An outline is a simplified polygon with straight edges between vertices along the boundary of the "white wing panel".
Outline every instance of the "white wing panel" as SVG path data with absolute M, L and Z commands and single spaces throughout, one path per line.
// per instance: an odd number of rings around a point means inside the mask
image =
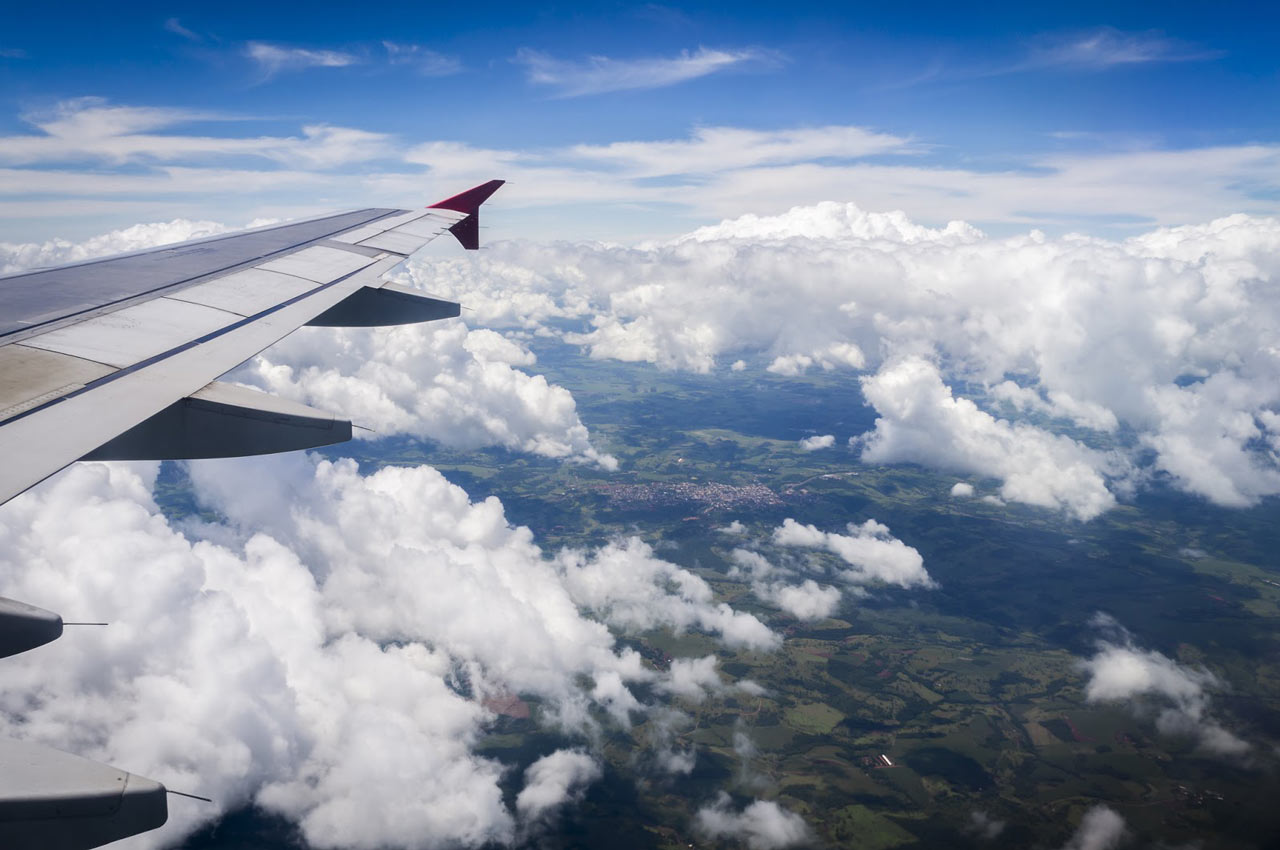
M 311 246 L 290 255 L 262 264 L 259 268 L 299 277 L 319 283 L 329 283 L 374 263 L 375 259 L 338 248 L 323 246 Z
M 23 341 L 23 345 L 66 354 L 121 368 L 130 366 L 224 327 L 241 318 L 233 313 L 200 305 L 164 298 L 158 298 L 91 319 Z
M 315 282 L 297 277 L 259 268 L 253 268 L 186 289 L 170 297 L 174 300 L 189 302 L 232 312 L 242 316 L 252 316 L 264 310 L 312 290 L 318 286 Z
M 378 224 L 372 224 L 363 226 L 347 232 L 331 237 L 333 241 L 337 241 L 352 244 L 358 243 L 362 240 L 382 233 L 386 228 Z
M 383 219 L 373 223 L 373 226 L 381 227 L 384 231 L 389 230 L 404 224 L 421 218 L 427 215 L 428 211 L 424 209 L 419 209 Z
M 394 231 L 391 231 L 362 241 L 359 245 L 389 251 L 404 255 L 411 254 L 423 246 L 427 241 L 426 237 L 412 236 Z
M 396 227 L 392 232 L 404 234 L 425 239 L 429 239 L 439 234 L 449 227 L 452 223 L 433 217 L 424 217 L 418 220 Z

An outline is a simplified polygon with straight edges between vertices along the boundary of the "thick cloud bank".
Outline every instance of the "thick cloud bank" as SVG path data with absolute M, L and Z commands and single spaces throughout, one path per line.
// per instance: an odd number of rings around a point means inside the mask
M 535 721 L 590 742 L 599 726 L 670 709 L 638 698 L 633 686 L 648 683 L 657 694 L 721 687 L 712 659 L 681 660 L 666 674 L 616 644 L 609 628 L 701 628 L 732 644 L 767 649 L 779 640 L 756 618 L 712 601 L 702 581 L 633 540 L 547 558 L 526 528 L 509 525 L 497 499 L 474 502 L 430 467 L 386 469 L 363 478 L 350 460 L 334 463 L 293 455 L 243 461 L 197 462 L 190 466 L 199 499 L 227 522 L 174 527 L 158 512 L 150 494 L 157 465 L 79 464 L 0 508 L 0 576 L 6 593 L 78 619 L 100 618 L 113 624 L 95 633 L 72 629 L 53 645 L 9 660 L 0 707 L 0 732 L 72 750 L 216 799 L 216 806 L 173 803 L 170 824 L 133 842 L 136 847 L 161 847 L 225 810 L 253 802 L 297 822 L 312 846 L 345 848 L 438 847 L 514 841 L 550 818 L 598 775 L 597 761 L 584 750 L 561 750 L 527 767 L 512 808 L 497 783 L 510 767 L 477 754 L 474 747 L 499 706 L 519 695 L 536 699 Z
M 1082 664 L 1090 676 L 1086 689 L 1086 699 L 1092 702 L 1117 702 L 1129 704 L 1135 712 L 1144 715 L 1154 714 L 1158 730 L 1167 733 L 1193 736 L 1202 750 L 1222 756 L 1238 756 L 1247 752 L 1251 746 L 1224 728 L 1210 714 L 1210 690 L 1222 687 L 1222 682 L 1207 670 L 1189 668 L 1154 650 L 1144 650 L 1136 646 L 1130 633 L 1109 616 L 1099 613 L 1092 622 L 1107 635 L 1097 643 L 1098 652 Z
M 556 320 L 584 321 L 587 330 L 561 334 L 593 355 L 697 371 L 754 366 L 787 376 L 818 369 L 867 370 L 863 392 L 880 415 L 875 429 L 858 442 L 868 462 L 913 461 L 1000 479 L 1004 499 L 1059 508 L 1078 518 L 1092 518 L 1153 475 L 1220 505 L 1242 506 L 1280 491 L 1280 472 L 1273 455 L 1280 447 L 1280 220 L 1237 215 L 1194 226 L 1161 229 L 1121 242 L 1071 235 L 1051 240 L 1038 232 L 995 240 L 960 222 L 936 230 L 914 224 L 899 213 L 868 213 L 851 204 L 826 203 L 767 218 L 744 216 L 670 242 L 630 248 L 603 244 L 499 244 L 480 262 L 414 260 L 408 275 L 424 287 L 468 303 L 480 323 L 558 335 Z

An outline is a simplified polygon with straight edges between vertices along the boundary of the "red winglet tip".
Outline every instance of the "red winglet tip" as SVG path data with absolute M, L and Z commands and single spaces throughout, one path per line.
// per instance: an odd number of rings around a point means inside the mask
M 435 208 L 447 209 L 467 214 L 474 214 L 484 202 L 498 190 L 506 181 L 500 180 L 492 180 L 429 206 L 428 209 Z

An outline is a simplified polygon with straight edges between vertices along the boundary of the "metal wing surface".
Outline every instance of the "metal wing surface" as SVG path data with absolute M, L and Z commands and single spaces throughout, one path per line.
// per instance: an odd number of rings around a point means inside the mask
M 256 454 L 324 445 L 350 438 L 350 421 L 257 392 L 215 382 L 217 378 L 302 325 L 356 326 L 395 324 L 456 316 L 460 307 L 384 281 L 381 276 L 435 237 L 448 230 L 468 249 L 478 248 L 478 209 L 503 183 L 495 180 L 421 210 L 365 209 L 166 246 L 150 250 L 0 278 L 0 504 L 78 459 L 169 459 Z

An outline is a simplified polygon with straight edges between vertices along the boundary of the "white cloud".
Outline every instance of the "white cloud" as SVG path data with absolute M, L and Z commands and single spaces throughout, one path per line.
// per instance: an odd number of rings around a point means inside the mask
M 1127 702 L 1140 714 L 1154 712 L 1158 729 L 1166 733 L 1197 737 L 1201 749 L 1223 756 L 1239 756 L 1250 750 L 1250 745 L 1229 732 L 1211 716 L 1209 690 L 1221 687 L 1222 683 L 1208 670 L 1185 667 L 1156 650 L 1143 650 L 1135 646 L 1131 635 L 1113 619 L 1103 613 L 1093 619 L 1094 625 L 1104 630 L 1109 638 L 1098 641 L 1098 652 L 1082 664 L 1090 676 L 1086 689 L 1086 699 L 1092 702 Z
M 972 834 L 985 841 L 992 841 L 1002 833 L 1006 825 L 1005 821 L 993 818 L 986 811 L 976 810 L 971 813 L 970 824 L 965 828 L 965 832 Z
M 711 839 L 731 839 L 741 841 L 751 850 L 776 850 L 812 841 L 812 834 L 802 817 L 781 807 L 775 802 L 756 800 L 741 811 L 733 810 L 730 798 L 722 792 L 714 803 L 699 810 L 694 821 L 696 830 Z
M 216 798 L 216 806 L 173 807 L 169 825 L 134 842 L 137 847 L 163 847 L 224 810 L 252 804 L 291 819 L 315 848 L 436 847 L 509 842 L 527 822 L 574 798 L 595 774 L 588 757 L 568 751 L 531 766 L 514 811 L 505 806 L 498 782 L 508 766 L 476 754 L 474 745 L 492 718 L 485 699 L 517 693 L 539 699 L 539 718 L 569 734 L 591 733 L 593 707 L 620 719 L 665 709 L 638 701 L 631 685 L 651 681 L 668 690 L 705 680 L 703 675 L 667 677 L 644 666 L 589 610 L 640 630 L 681 623 L 755 646 L 778 642 L 756 619 L 713 602 L 698 579 L 632 541 L 596 553 L 575 552 L 548 559 L 527 529 L 508 524 L 497 498 L 475 503 L 430 467 L 386 469 L 363 478 L 351 461 L 332 463 L 296 455 L 190 464 L 198 498 L 229 524 L 171 527 L 150 499 L 157 464 L 78 464 L 0 508 L 0 577 L 12 594 L 69 615 L 101 617 L 113 624 L 89 640 L 70 633 L 49 648 L 9 660 L 0 709 L 2 731 L 78 752 Z M 632 567 L 643 577 L 618 581 Z
M 956 482 L 949 491 L 952 498 L 971 498 L 974 494 L 974 489 L 972 485 L 965 482 Z
M 935 365 L 920 357 L 910 357 L 884 366 L 875 376 L 862 379 L 863 394 L 880 415 L 872 432 L 866 436 L 861 459 L 868 463 L 917 462 L 936 467 L 1003 478 L 1001 495 L 1008 500 L 1067 510 L 1081 520 L 1091 519 L 1114 505 L 1115 500 L 1106 483 L 1107 459 L 1069 438 L 1057 436 L 1033 426 L 996 419 L 966 398 L 955 398 Z
M 799 440 L 799 445 L 802 450 L 809 452 L 832 447 L 835 443 L 835 439 L 834 435 L 817 435 L 805 438 Z
M 710 694 L 715 694 L 724 690 L 725 686 L 717 670 L 718 660 L 714 654 L 699 658 L 672 659 L 667 679 L 659 686 L 666 692 L 700 703 Z
M 513 61 L 524 66 L 529 82 L 554 88 L 561 98 L 628 90 L 665 87 L 721 71 L 745 63 L 777 62 L 776 56 L 757 49 L 718 50 L 699 47 L 695 52 L 685 51 L 674 57 L 648 57 L 632 59 L 615 59 L 603 56 L 592 56 L 581 62 L 562 60 L 529 48 L 519 49 Z
M 780 582 L 768 583 L 758 582 L 753 585 L 753 593 L 762 600 L 776 605 L 782 610 L 800 620 L 812 621 L 824 619 L 831 616 L 838 608 L 842 594 L 838 588 L 821 586 L 811 579 L 806 579 L 798 585 L 790 585 Z
M 524 777 L 524 786 L 517 796 L 515 803 L 517 812 L 526 820 L 544 819 L 569 803 L 579 800 L 587 785 L 602 776 L 602 767 L 592 756 L 580 750 L 559 750 L 537 760 L 526 769 Z
M 578 603 L 612 626 L 627 631 L 636 631 L 658 627 L 668 627 L 680 632 L 694 627 L 719 636 L 727 645 L 757 650 L 770 650 L 780 645 L 780 638 L 752 615 L 736 611 L 723 603 L 715 603 L 711 589 L 704 580 L 683 569 L 654 557 L 652 548 L 637 538 L 609 544 L 591 554 L 576 550 L 563 550 L 555 560 L 566 587 Z
M 1280 274 L 1275 249 L 1280 220 L 1237 215 L 1199 225 L 1158 230 L 1121 242 L 1073 236 L 1053 240 L 1038 232 L 995 240 L 959 223 L 940 229 L 921 227 L 900 214 L 867 213 L 849 204 L 824 204 L 772 218 L 747 217 L 670 242 L 630 248 L 596 243 L 499 243 L 480 257 L 410 260 L 401 280 L 468 305 L 476 323 L 583 344 L 590 354 L 705 372 L 746 357 L 796 374 L 821 362 L 833 370 L 865 369 L 864 395 L 877 407 L 880 423 L 854 443 L 868 463 L 908 460 L 1001 480 L 999 498 L 1060 509 L 1089 518 L 1154 479 L 1222 505 L 1249 505 L 1280 491 L 1280 468 L 1271 454 L 1280 449 L 1280 308 L 1259 283 Z M 9 267 L 58 255 L 43 245 L 9 245 L 2 249 Z M 563 332 L 577 322 L 586 332 Z
M 139 250 L 165 244 L 216 235 L 227 231 L 227 227 L 214 222 L 177 219 L 166 223 L 141 224 L 76 243 L 63 239 L 54 239 L 39 243 L 19 244 L 0 242 L 0 275 L 32 268 L 45 267 L 77 262 L 102 256 Z
M 519 188 L 501 196 L 508 211 L 557 208 L 556 216 L 524 212 L 508 217 L 504 233 L 555 238 L 582 233 L 613 239 L 675 233 L 685 226 L 753 211 L 764 222 L 796 205 L 856 198 L 865 209 L 899 209 L 933 223 L 954 219 L 1063 228 L 1088 225 L 1132 232 L 1141 224 L 1180 224 L 1238 211 L 1273 214 L 1277 146 L 1254 144 L 1175 150 L 1026 154 L 1007 170 L 962 168 L 935 158 L 947 139 L 917 140 L 908 135 L 855 126 L 755 128 L 698 125 L 685 138 L 631 139 L 548 148 L 483 149 L 427 136 L 396 140 L 355 128 L 345 129 L 379 139 L 335 167 L 292 158 L 294 149 L 320 145 L 307 139 L 269 137 L 225 123 L 217 135 L 194 135 L 174 125 L 197 119 L 181 118 L 161 132 L 29 134 L 0 137 L 0 162 L 42 167 L 50 163 L 95 163 L 58 180 L 31 166 L 8 186 L 0 179 L 0 212 L 24 238 L 46 238 L 48 230 L 37 217 L 87 217 L 85 199 L 95 198 L 93 219 L 112 223 L 178 215 L 230 218 L 315 214 L 335 206 L 418 205 L 455 188 L 502 176 Z M 272 180 L 223 177 L 228 159 L 243 159 L 261 172 L 291 171 Z M 427 71 L 443 74 L 451 65 L 399 43 L 395 62 L 417 54 Z M 354 61 L 388 52 L 379 46 L 341 55 Z M 121 106 L 112 108 L 183 115 L 184 110 Z M 822 229 L 827 215 L 804 216 Z M 183 170 L 154 167 L 154 163 L 181 163 Z M 774 351 L 770 357 L 802 352 Z
M 707 174 L 742 168 L 777 165 L 815 159 L 853 160 L 888 153 L 909 153 L 913 150 L 908 139 L 859 127 L 833 125 L 829 126 L 764 130 L 719 126 L 695 126 L 688 138 L 637 142 L 616 142 L 605 145 L 576 145 L 567 150 L 568 157 L 595 167 L 607 167 L 632 179 L 663 176 Z M 696 239 L 715 233 L 716 228 L 705 228 L 690 236 Z
M 372 438 L 406 433 L 459 449 L 496 445 L 540 455 L 591 462 L 615 470 L 618 461 L 594 448 L 576 410 L 576 404 L 568 390 L 519 369 L 533 365 L 535 358 L 525 347 L 489 330 L 471 330 L 458 321 L 369 329 L 300 329 L 232 374 L 231 378 L 288 398 L 348 416 L 356 424 L 373 430 Z
M 182 25 L 179 19 L 175 17 L 171 17 L 166 20 L 163 26 L 166 31 L 176 34 L 190 41 L 197 42 L 203 41 L 203 37 L 197 33 Z
M 389 136 L 357 129 L 318 124 L 303 126 L 301 137 L 187 135 L 173 132 L 158 132 L 198 122 L 232 122 L 235 116 L 181 108 L 118 106 L 99 98 L 80 98 L 59 103 L 50 110 L 25 114 L 22 119 L 40 132 L 0 137 L 0 163 L 19 165 L 103 161 L 115 166 L 160 162 L 199 162 L 199 169 L 167 171 L 168 181 L 157 184 L 155 173 L 116 175 L 101 191 L 124 194 L 132 192 L 173 190 L 201 191 L 200 175 L 217 175 L 217 164 L 247 158 L 298 169 L 328 169 L 383 157 L 391 150 Z M 67 191 L 72 187 L 50 182 L 51 176 L 42 170 L 20 170 L 13 173 L 15 184 L 10 191 Z M 103 181 L 103 176 L 80 174 L 80 179 L 93 176 Z M 242 180 L 236 192 L 247 189 Z
M 853 568 L 842 572 L 842 578 L 849 583 L 860 584 L 876 580 L 905 587 L 934 585 L 923 565 L 923 560 L 918 551 L 893 537 L 886 526 L 871 519 L 859 525 L 851 523 L 846 526 L 847 534 L 824 532 L 812 525 L 802 524 L 789 518 L 773 532 L 772 539 L 774 545 L 796 547 L 822 548 L 837 555 Z
M 1124 32 L 1111 27 L 1101 27 L 1085 32 L 1044 35 L 1033 41 L 1028 59 L 1008 70 L 1054 69 L 1103 70 L 1130 65 L 1201 60 L 1220 56 L 1220 53 L 1195 48 L 1155 32 Z
M 244 51 L 246 57 L 258 64 L 267 78 L 283 71 L 293 71 L 319 67 L 344 67 L 356 64 L 361 60 L 353 54 L 341 51 L 293 47 L 254 41 L 247 44 Z
M 405 65 L 412 66 L 425 76 L 447 76 L 459 73 L 463 70 L 461 62 L 456 57 L 448 56 L 416 44 L 407 44 L 383 40 L 382 45 L 387 55 L 388 61 L 393 65 Z
M 1125 842 L 1126 835 L 1125 821 L 1118 813 L 1104 805 L 1097 805 L 1086 811 L 1077 830 L 1061 850 L 1113 850 Z

